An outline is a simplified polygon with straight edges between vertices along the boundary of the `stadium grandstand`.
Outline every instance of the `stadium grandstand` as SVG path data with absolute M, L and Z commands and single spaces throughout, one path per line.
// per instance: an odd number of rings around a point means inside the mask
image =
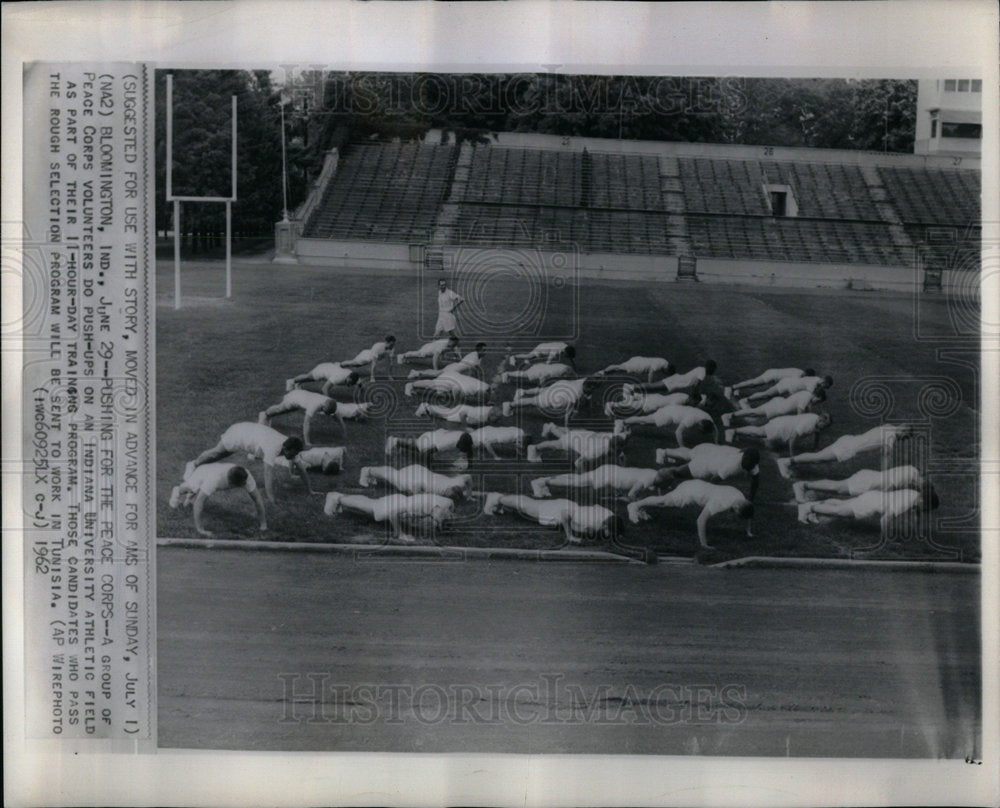
M 478 251 L 575 250 L 580 271 L 644 277 L 864 288 L 937 289 L 957 281 L 953 274 L 974 269 L 955 246 L 979 243 L 980 179 L 977 159 L 966 158 L 959 169 L 950 156 L 791 148 L 608 140 L 503 132 L 487 145 L 442 143 L 441 132 L 433 131 L 421 143 L 363 143 L 332 151 L 308 198 L 293 217 L 287 251 L 302 263 L 443 268 L 447 251 L 474 246 Z

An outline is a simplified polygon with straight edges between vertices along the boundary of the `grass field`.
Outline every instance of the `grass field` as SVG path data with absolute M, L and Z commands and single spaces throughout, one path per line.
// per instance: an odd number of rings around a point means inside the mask
M 484 365 L 491 374 L 508 339 L 523 345 L 566 336 L 577 345 L 577 368 L 588 373 L 633 355 L 667 356 L 683 371 L 711 356 L 718 362 L 720 379 L 729 384 L 773 366 L 811 366 L 835 378 L 826 406 L 835 423 L 821 438 L 821 447 L 843 434 L 862 432 L 883 421 L 920 421 L 929 434 L 931 477 L 943 504 L 934 514 L 930 542 L 913 536 L 882 542 L 877 524 L 803 525 L 796 521 L 790 484 L 779 476 L 772 456 L 764 452 L 753 538 L 747 538 L 736 520 L 718 516 L 708 527 L 719 558 L 750 555 L 978 559 L 976 367 L 938 361 L 936 339 L 914 339 L 914 301 L 910 296 L 885 293 L 585 280 L 549 283 L 539 290 L 507 275 L 479 284 L 476 304 L 484 314 L 482 335 L 492 349 Z M 190 512 L 168 508 L 169 489 L 180 481 L 185 462 L 216 443 L 229 424 L 249 419 L 284 395 L 284 380 L 321 362 L 347 359 L 391 331 L 403 351 L 418 346 L 434 326 L 433 278 L 281 266 L 247 261 L 234 266 L 234 298 L 222 300 L 224 283 L 222 263 L 184 264 L 185 307 L 172 309 L 172 265 L 162 261 L 158 267 L 157 351 L 158 535 L 173 537 L 196 536 Z M 363 465 L 382 464 L 386 434 L 414 434 L 440 424 L 412 418 L 415 404 L 402 399 L 403 368 L 393 366 L 398 381 L 387 383 L 383 364 L 378 385 L 368 391 L 390 415 L 362 423 L 348 422 L 346 438 L 335 423 L 314 418 L 313 443 L 348 447 L 348 460 L 340 476 L 312 475 L 313 488 L 359 493 L 358 472 Z M 277 505 L 269 509 L 269 538 L 289 541 L 378 543 L 389 539 L 380 528 L 353 516 L 324 517 L 321 497 L 307 498 L 300 480 L 276 473 Z M 560 532 L 540 529 L 509 515 L 485 517 L 476 501 L 458 504 L 459 520 L 450 531 L 427 540 L 449 545 L 554 548 L 564 543 Z M 622 541 L 666 554 L 695 555 L 697 511 L 656 511 L 651 522 L 629 527 Z M 218 538 L 259 538 L 251 504 L 244 494 L 229 493 L 212 497 L 203 519 Z M 483 489 L 531 494 L 528 481 L 543 469 L 557 473 L 566 464 L 558 460 L 539 466 L 512 460 L 499 463 L 487 460 L 471 466 Z M 919 300 L 920 335 L 945 338 L 954 334 L 954 314 L 944 296 Z M 674 443 L 671 435 L 637 430 L 627 447 L 628 465 L 653 466 L 653 449 Z M 841 477 L 879 461 L 869 455 L 838 467 L 817 468 L 817 476 Z M 599 405 L 576 422 L 589 427 L 611 428 Z M 272 424 L 287 434 L 301 434 L 301 416 L 284 416 Z M 536 435 L 546 418 L 525 412 L 517 422 Z M 939 397 L 927 393 L 925 385 L 943 377 L 948 384 Z M 260 482 L 262 468 L 257 460 L 247 465 Z M 481 335 L 463 333 L 463 349 Z M 861 378 L 873 383 L 866 390 L 852 388 Z M 606 386 L 594 399 L 599 402 L 614 391 Z

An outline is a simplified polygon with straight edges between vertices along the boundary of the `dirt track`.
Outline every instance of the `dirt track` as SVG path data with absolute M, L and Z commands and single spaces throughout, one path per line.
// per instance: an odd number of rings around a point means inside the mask
M 812 570 L 718 570 L 694 566 L 581 563 L 364 561 L 345 556 L 161 548 L 158 554 L 159 746 L 288 750 L 926 757 L 977 755 L 980 729 L 979 582 L 974 574 Z

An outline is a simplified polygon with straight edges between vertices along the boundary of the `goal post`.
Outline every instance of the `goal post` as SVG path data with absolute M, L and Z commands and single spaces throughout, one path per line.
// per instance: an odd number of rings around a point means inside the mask
M 181 203 L 186 202 L 224 203 L 226 224 L 225 241 L 226 246 L 225 273 L 226 299 L 231 298 L 232 292 L 231 240 L 232 236 L 232 203 L 237 200 L 237 95 L 231 96 L 231 192 L 229 196 L 208 196 L 174 195 L 173 188 L 172 166 L 173 162 L 173 74 L 167 73 L 166 81 L 166 201 L 173 203 L 174 257 L 174 310 L 181 308 L 180 242 L 181 228 Z

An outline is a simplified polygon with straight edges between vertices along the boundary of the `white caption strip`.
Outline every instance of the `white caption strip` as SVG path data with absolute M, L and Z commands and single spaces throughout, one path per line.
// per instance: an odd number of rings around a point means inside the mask
M 26 728 L 30 737 L 151 739 L 155 730 L 153 567 L 151 331 L 151 221 L 148 188 L 152 187 L 150 136 L 152 124 L 150 77 L 142 66 L 126 64 L 35 64 L 26 67 L 24 90 L 24 311 L 21 326 L 24 353 L 25 503 Z

